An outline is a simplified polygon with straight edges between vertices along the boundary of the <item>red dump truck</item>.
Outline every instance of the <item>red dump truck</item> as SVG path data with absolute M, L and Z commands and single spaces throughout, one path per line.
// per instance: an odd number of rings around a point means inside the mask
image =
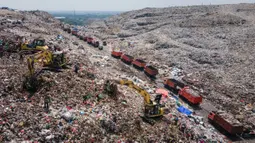
M 208 118 L 209 122 L 213 123 L 215 125 L 220 127 L 229 133 L 229 134 L 234 135 L 243 133 L 244 128 L 242 124 L 237 120 L 233 118 L 234 117 L 229 114 L 222 112 L 223 113 L 212 111 L 208 116 Z
M 87 37 L 86 39 L 87 43 L 95 47 L 99 47 L 99 41 L 95 41 L 95 39 L 91 37 Z
M 131 64 L 134 58 L 132 56 L 125 54 L 124 53 L 121 57 L 121 59 L 124 63 Z
M 144 70 L 145 74 L 149 76 L 150 77 L 156 78 L 154 77 L 158 74 L 158 70 L 152 66 L 145 66 Z
M 111 53 L 112 57 L 119 58 L 121 57 L 123 53 L 120 51 L 112 51 Z
M 100 44 L 99 41 L 92 40 L 94 41 L 92 41 L 92 46 L 97 47 L 99 47 Z
M 72 32 L 72 35 L 78 36 L 78 30 L 72 30 L 71 34 Z
M 198 93 L 187 86 L 183 83 L 175 79 L 166 79 L 164 82 L 165 87 L 178 94 L 182 97 L 186 99 L 190 103 L 194 104 L 195 105 L 200 104 L 202 102 L 202 98 Z
M 169 89 L 176 92 L 177 94 L 179 91 L 179 90 L 185 87 L 185 84 L 175 79 L 166 79 L 165 81 L 164 79 L 164 84 L 165 88 Z
M 93 38 L 91 37 L 87 37 L 87 42 L 88 44 L 92 44 Z
M 146 62 L 140 59 L 135 59 L 135 61 L 134 59 L 132 63 L 135 68 L 143 70 L 146 65 Z
M 87 42 L 87 38 L 89 37 L 85 36 L 84 36 L 83 40 L 86 42 Z
M 202 103 L 202 96 L 199 95 L 198 92 L 195 91 L 187 86 L 185 87 L 180 89 L 178 93 L 179 95 L 180 96 L 181 96 L 187 100 L 189 100 L 187 101 L 195 105 L 200 105 L 198 104 Z

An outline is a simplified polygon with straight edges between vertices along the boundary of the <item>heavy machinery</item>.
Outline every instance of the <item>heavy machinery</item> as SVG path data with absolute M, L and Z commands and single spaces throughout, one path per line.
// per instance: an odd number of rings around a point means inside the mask
M 120 58 L 123 53 L 120 51 L 114 51 L 114 49 L 111 53 L 112 57 L 116 58 Z
M 93 38 L 91 37 L 87 37 L 87 43 L 95 47 L 99 47 L 100 46 L 99 41 L 97 41 Z
M 158 73 L 158 70 L 152 66 L 145 66 L 144 71 L 144 73 L 148 76 L 152 78 L 155 78 Z
M 73 34 L 71 35 L 78 36 L 78 34 L 79 30 L 77 28 L 73 28 L 71 32 Z
M 71 33 L 72 30 L 69 28 L 64 28 L 64 31 L 70 33 Z
M 99 46 L 99 50 L 103 50 L 103 46 Z
M 202 96 L 201 96 L 195 91 L 187 86 L 183 83 L 175 79 L 165 79 L 164 82 L 164 86 L 168 89 L 179 95 L 180 97 L 184 98 L 190 103 L 194 105 L 199 105 L 202 101 Z
M 99 47 L 100 46 L 99 41 L 97 41 L 93 40 L 92 42 L 92 46 L 97 47 Z
M 40 82 L 37 78 L 43 70 L 57 70 L 64 67 L 66 65 L 67 61 L 64 53 L 62 52 L 54 52 L 54 53 L 48 50 L 44 51 L 42 51 L 38 53 L 33 56 L 27 58 L 27 62 L 29 71 L 28 76 L 27 74 L 26 79 L 23 84 L 23 87 L 28 90 L 35 91 L 36 91 L 39 85 L 40 85 L 39 81 Z M 39 63 L 43 68 L 40 69 L 36 71 L 35 68 L 35 63 Z
M 103 46 L 107 46 L 107 42 L 105 41 L 103 41 Z
M 34 39 L 32 43 L 25 42 L 21 44 L 21 46 L 20 50 L 23 51 L 35 52 L 47 50 L 50 48 L 47 46 L 46 47 L 45 40 L 46 39 L 40 38 L 36 38 L 38 39 Z
M 134 58 L 132 56 L 125 54 L 124 53 L 121 57 L 121 59 L 124 63 L 129 64 L 131 64 Z
M 93 38 L 91 37 L 87 37 L 87 42 L 88 44 L 92 44 Z
M 154 102 L 153 100 L 152 102 L 150 94 L 147 91 L 140 87 L 134 84 L 132 81 L 128 80 L 120 80 L 119 84 L 120 83 L 122 85 L 126 85 L 131 88 L 135 89 L 138 93 L 144 97 L 144 116 L 141 117 L 147 122 L 153 125 L 154 124 L 154 120 L 152 118 L 158 117 L 162 117 L 164 113 L 163 107 L 164 106 L 160 104 L 161 96 L 163 95 L 157 95 Z
M 134 59 L 132 63 L 134 67 L 140 70 L 143 70 L 146 65 L 146 62 L 140 59 L 135 59 L 135 61 Z
M 200 105 L 198 104 L 202 103 L 202 96 L 199 95 L 198 92 L 197 92 L 189 87 L 187 86 L 183 87 L 185 88 L 180 89 L 179 93 L 178 91 L 179 96 L 180 96 L 186 99 L 187 101 L 188 99 L 188 102 L 193 104 L 194 105 Z
M 228 114 L 224 112 L 217 112 L 213 111 L 209 113 L 208 118 L 209 122 L 213 123 L 215 125 L 220 127 L 229 133 L 229 134 L 234 135 L 243 133 L 244 128 L 242 124 L 229 114 Z

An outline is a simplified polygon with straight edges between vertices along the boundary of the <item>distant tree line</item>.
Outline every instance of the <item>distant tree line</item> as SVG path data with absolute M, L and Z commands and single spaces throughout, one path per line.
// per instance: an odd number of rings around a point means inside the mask
M 62 19 L 59 20 L 65 23 L 74 25 L 78 25 L 83 26 L 81 25 L 86 25 L 94 19 L 103 19 L 111 16 L 114 14 L 88 14 L 80 15 L 82 14 L 77 15 L 67 14 L 51 14 L 55 17 L 64 17 L 66 18 Z

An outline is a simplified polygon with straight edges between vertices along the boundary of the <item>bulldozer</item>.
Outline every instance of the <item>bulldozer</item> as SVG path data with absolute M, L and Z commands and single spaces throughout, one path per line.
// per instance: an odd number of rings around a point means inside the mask
M 147 91 L 140 87 L 134 84 L 132 81 L 128 80 L 121 80 L 118 82 L 122 85 L 126 85 L 131 88 L 135 89 L 139 94 L 143 96 L 144 100 L 144 115 L 140 117 L 142 118 L 142 119 L 152 125 L 155 123 L 154 119 L 152 118 L 162 117 L 164 113 L 163 107 L 164 106 L 160 104 L 160 102 L 162 95 L 157 95 L 154 101 L 151 100 L 151 96 L 150 95 Z
M 20 50 L 23 52 L 27 52 L 31 53 L 29 52 L 34 53 L 40 51 L 48 50 L 49 48 L 45 43 L 45 39 L 41 38 L 36 38 L 38 39 L 34 39 L 32 43 L 28 43 L 26 40 L 25 42 L 21 44 Z
M 64 53 L 62 52 L 54 52 L 47 50 L 46 50 L 35 54 L 36 55 L 31 56 L 27 58 L 27 63 L 29 72 L 28 75 L 25 76 L 25 79 L 23 83 L 23 88 L 31 91 L 35 92 L 40 85 L 41 85 L 42 79 L 38 79 L 37 77 L 45 70 L 58 70 L 65 67 L 67 63 L 67 61 Z M 35 63 L 39 63 L 41 68 L 37 70 L 35 68 Z

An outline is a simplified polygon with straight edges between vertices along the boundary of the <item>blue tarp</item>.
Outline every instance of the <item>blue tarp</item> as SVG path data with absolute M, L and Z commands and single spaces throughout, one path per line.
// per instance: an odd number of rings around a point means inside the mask
M 182 113 L 187 115 L 191 115 L 192 112 L 188 109 L 182 106 L 181 106 L 177 108 L 178 111 Z

